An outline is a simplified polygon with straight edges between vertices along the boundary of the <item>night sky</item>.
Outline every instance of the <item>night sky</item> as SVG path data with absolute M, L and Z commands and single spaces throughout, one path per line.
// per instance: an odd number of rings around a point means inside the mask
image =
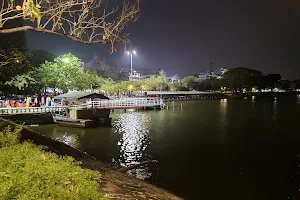
M 139 21 L 130 25 L 127 30 L 130 34 L 130 38 L 138 55 L 134 57 L 134 67 L 162 68 L 170 75 L 178 74 L 180 76 L 190 75 L 202 71 L 209 70 L 211 60 L 215 60 L 215 70 L 220 68 L 245 67 L 256 69 L 266 73 L 280 73 L 283 78 L 293 79 L 300 78 L 300 26 L 300 0 L 194 0 L 141 0 L 141 15 Z M 86 62 L 96 54 L 118 65 L 130 66 L 130 62 L 124 57 L 123 46 L 118 48 L 119 52 L 111 55 L 107 46 L 101 44 L 91 45 L 84 45 L 59 36 L 48 35 L 40 33 L 27 32 L 28 40 L 31 49 L 45 49 L 56 55 L 71 52 Z

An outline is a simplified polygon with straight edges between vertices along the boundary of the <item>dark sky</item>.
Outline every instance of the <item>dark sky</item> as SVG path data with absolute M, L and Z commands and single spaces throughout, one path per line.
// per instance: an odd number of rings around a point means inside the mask
M 209 70 L 210 60 L 214 60 L 216 69 L 223 67 L 230 68 L 239 66 L 256 69 L 266 73 L 281 73 L 282 77 L 292 79 L 300 78 L 300 31 L 300 0 L 294 0 L 184 0 L 141 0 L 141 15 L 138 22 L 130 25 L 127 30 L 135 48 L 139 54 L 134 57 L 134 67 L 162 68 L 170 75 L 178 74 L 182 76 L 189 75 L 201 71 Z M 119 65 L 129 66 L 129 61 L 124 58 L 123 47 L 118 48 L 119 52 L 111 55 L 107 46 L 99 44 L 95 45 L 85 45 L 57 36 L 29 32 L 27 35 L 31 49 L 45 49 L 57 55 L 70 52 L 75 54 L 85 62 L 92 58 L 96 54 Z

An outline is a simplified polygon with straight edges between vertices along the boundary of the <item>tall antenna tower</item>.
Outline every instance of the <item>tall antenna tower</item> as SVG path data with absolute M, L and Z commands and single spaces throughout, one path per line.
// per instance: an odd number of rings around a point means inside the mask
M 214 66 L 214 62 L 215 61 L 211 60 L 210 73 L 210 75 L 213 75 Z

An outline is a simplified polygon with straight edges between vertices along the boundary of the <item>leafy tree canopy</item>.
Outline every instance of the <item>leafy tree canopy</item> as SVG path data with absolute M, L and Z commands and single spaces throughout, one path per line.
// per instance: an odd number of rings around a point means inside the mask
M 62 55 L 54 59 L 54 62 L 49 62 L 47 61 L 41 65 L 40 71 L 39 69 L 40 78 L 45 86 L 51 88 L 59 88 L 65 90 L 71 89 L 72 90 L 82 90 L 91 88 L 100 87 L 104 82 L 103 78 L 99 77 L 95 72 L 86 71 L 84 68 L 84 63 L 80 59 L 73 55 L 74 54 L 69 53 L 69 54 Z

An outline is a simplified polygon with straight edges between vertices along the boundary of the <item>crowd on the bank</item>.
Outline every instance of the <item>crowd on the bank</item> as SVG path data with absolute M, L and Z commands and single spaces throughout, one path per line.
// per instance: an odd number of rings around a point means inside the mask
M 31 107 L 50 106 L 54 106 L 54 99 L 49 96 L 27 96 L 29 97 L 21 98 L 12 98 L 14 99 L 6 98 L 0 98 L 0 108 L 4 108 L 19 107 Z

